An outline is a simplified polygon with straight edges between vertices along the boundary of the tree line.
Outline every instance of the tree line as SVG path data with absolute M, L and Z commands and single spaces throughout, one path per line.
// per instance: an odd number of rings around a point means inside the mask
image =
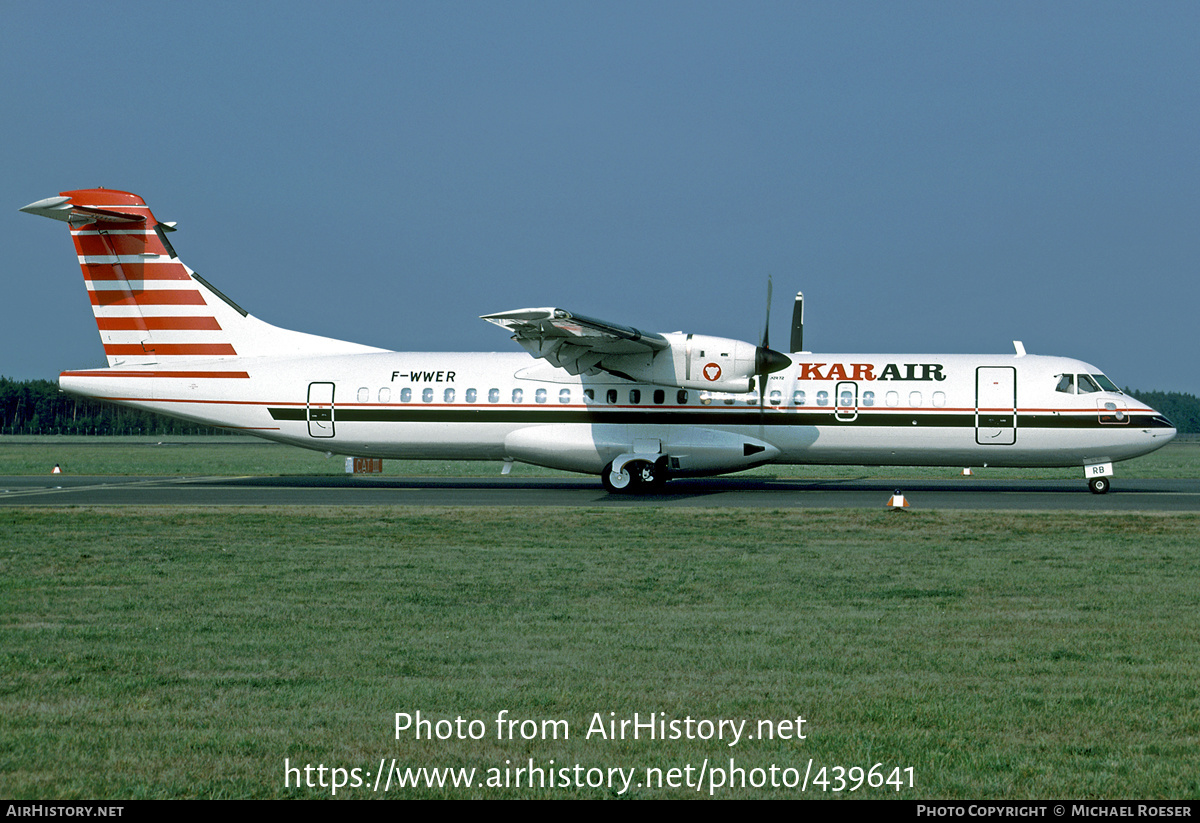
M 17 381 L 0 376 L 0 434 L 59 435 L 193 435 L 224 434 L 225 430 L 168 417 L 153 413 L 61 393 L 56 382 L 48 380 Z M 1156 409 L 1170 419 L 1181 433 L 1200 434 L 1200 397 L 1179 392 L 1139 391 L 1126 388 L 1124 392 Z
M 1193 395 L 1178 392 L 1138 391 L 1126 388 L 1125 392 L 1158 411 L 1173 423 L 1180 433 L 1195 434 L 1200 433 L 1200 399 Z
M 47 380 L 18 381 L 0 376 L 0 435 L 190 435 L 229 434 L 226 430 L 60 392 L 57 382 Z

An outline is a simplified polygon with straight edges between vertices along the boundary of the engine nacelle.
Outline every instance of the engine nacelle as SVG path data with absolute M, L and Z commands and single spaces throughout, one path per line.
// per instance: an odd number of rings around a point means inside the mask
M 758 374 L 772 373 L 787 367 L 792 363 L 786 355 L 747 342 L 704 335 L 671 333 L 660 335 L 669 342 L 669 348 L 657 352 L 606 358 L 605 370 L 641 382 L 719 392 L 742 393 L 750 390 L 752 379 Z
M 509 433 L 505 439 L 505 453 L 507 457 L 529 464 L 570 471 L 599 474 L 606 464 L 618 461 L 617 469 L 633 459 L 655 461 L 665 455 L 668 473 L 679 476 L 712 475 L 742 470 L 773 461 L 781 454 L 777 447 L 758 438 L 715 429 L 689 426 L 640 427 L 601 423 L 597 424 L 548 424 L 528 426 Z

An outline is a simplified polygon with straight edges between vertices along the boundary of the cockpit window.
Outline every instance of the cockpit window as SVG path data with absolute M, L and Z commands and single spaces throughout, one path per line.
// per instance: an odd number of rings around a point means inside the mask
M 1077 375 L 1067 374 L 1055 375 L 1059 378 L 1056 391 L 1069 394 L 1084 394 L 1102 392 L 1108 392 L 1122 394 L 1121 390 L 1108 378 L 1102 374 L 1081 374 Z

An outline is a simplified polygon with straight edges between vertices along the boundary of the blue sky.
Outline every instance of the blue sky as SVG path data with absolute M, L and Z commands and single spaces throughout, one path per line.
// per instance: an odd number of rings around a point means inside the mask
M 1120 385 L 1200 394 L 1197 336 L 1200 276 L 1200 6 L 1193 3 L 621 3 L 6 3 L 0 41 L 0 148 L 5 156 L 0 217 L 7 299 L 0 304 L 0 374 L 27 379 L 105 363 L 65 226 L 17 212 L 18 207 L 67 189 L 102 186 L 140 193 L 161 219 L 180 222 L 172 242 L 185 262 L 253 313 L 278 325 L 399 350 L 517 350 L 482 314 L 529 306 L 556 306 L 653 331 L 687 331 L 756 340 L 761 332 L 767 275 L 775 277 L 773 343 L 786 343 L 791 294 L 803 289 L 807 299 L 806 344 L 818 352 L 1011 352 L 1016 338 L 1031 352 L 1079 357 L 1103 369 Z

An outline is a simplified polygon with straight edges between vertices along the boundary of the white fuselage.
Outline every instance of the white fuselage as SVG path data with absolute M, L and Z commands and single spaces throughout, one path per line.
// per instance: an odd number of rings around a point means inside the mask
M 514 460 L 573 471 L 598 473 L 618 455 L 636 452 L 667 455 L 673 475 L 722 473 L 765 463 L 885 465 L 1082 466 L 1125 459 L 1150 452 L 1171 440 L 1176 430 L 1151 408 L 1118 391 L 1056 391 L 1060 375 L 1096 375 L 1099 370 L 1075 359 L 1028 355 L 937 355 L 791 354 L 792 366 L 767 377 L 765 395 L 716 393 L 634 382 L 616 377 L 572 375 L 523 353 L 416 353 L 388 352 L 294 359 L 248 357 L 188 364 L 185 372 L 144 367 L 63 373 L 60 384 L 68 391 L 258 435 L 284 443 L 346 455 L 420 459 Z

